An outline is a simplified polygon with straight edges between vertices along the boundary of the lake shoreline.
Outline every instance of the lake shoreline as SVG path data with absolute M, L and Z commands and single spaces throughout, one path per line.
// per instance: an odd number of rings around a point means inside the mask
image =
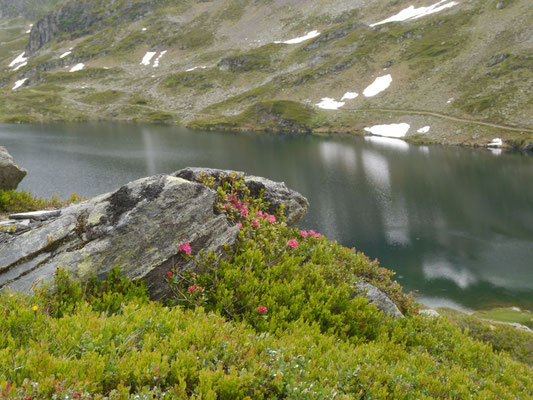
M 4 122 L 0 120 L 0 124 L 11 125 L 52 125 L 58 123 L 78 124 L 91 123 L 101 123 L 143 125 L 163 126 L 185 128 L 195 131 L 224 131 L 229 132 L 305 135 L 332 137 L 363 137 L 372 136 L 365 132 L 365 126 L 377 124 L 384 120 L 397 121 L 407 120 L 401 116 L 396 118 L 386 114 L 382 119 L 376 119 L 372 110 L 356 110 L 370 113 L 359 120 L 353 116 L 345 117 L 339 122 L 335 116 L 321 117 L 324 125 L 314 127 L 291 125 L 291 129 L 274 129 L 263 124 L 257 124 L 252 121 L 226 122 L 220 123 L 220 119 L 229 118 L 224 115 L 215 116 L 206 120 L 190 120 L 186 118 L 179 121 L 170 120 L 154 121 L 147 119 L 93 118 L 89 117 L 69 119 L 43 118 L 36 120 L 29 116 L 15 121 L 8 120 Z M 533 154 L 533 130 L 529 128 L 513 127 L 504 127 L 498 128 L 486 126 L 473 126 L 478 122 L 473 120 L 463 120 L 466 122 L 450 123 L 446 121 L 437 121 L 431 117 L 422 119 L 411 116 L 410 122 L 414 125 L 429 124 L 433 121 L 439 131 L 437 134 L 428 134 L 414 133 L 398 139 L 414 145 L 439 145 L 453 147 L 476 148 L 484 148 L 489 151 L 506 150 L 518 151 Z M 496 137 L 502 139 L 502 146 L 492 147 L 487 145 Z

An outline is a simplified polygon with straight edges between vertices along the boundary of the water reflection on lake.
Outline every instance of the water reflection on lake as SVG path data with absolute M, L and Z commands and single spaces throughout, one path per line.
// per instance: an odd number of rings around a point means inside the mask
M 510 303 L 533 309 L 533 158 L 522 154 L 494 153 L 484 149 L 474 150 L 436 146 L 411 146 L 401 140 L 378 137 L 354 138 L 292 137 L 283 135 L 191 132 L 183 128 L 108 124 L 63 124 L 43 126 L 22 126 L 0 125 L 0 141 L 29 173 L 20 187 L 41 196 L 59 195 L 64 198 L 74 192 L 87 197 L 112 190 L 133 179 L 158 173 L 171 172 L 186 166 L 203 166 L 241 170 L 285 182 L 308 197 L 311 204 L 310 212 L 301 225 L 317 229 L 330 238 L 363 251 L 372 258 L 379 258 L 382 265 L 394 269 L 400 282 L 409 290 L 417 289 L 427 304 L 474 308 L 502 303 Z

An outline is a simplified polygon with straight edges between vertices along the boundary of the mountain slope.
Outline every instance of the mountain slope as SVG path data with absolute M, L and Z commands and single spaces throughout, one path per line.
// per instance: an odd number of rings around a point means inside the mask
M 533 107 L 530 82 L 533 78 L 533 39 L 527 27 L 533 19 L 533 11 L 526 0 L 419 1 L 370 1 L 322 0 L 318 1 L 274 0 L 267 2 L 243 0 L 197 1 L 90 0 L 72 0 L 35 23 L 30 35 L 21 34 L 0 46 L 1 106 L 0 119 L 6 121 L 110 119 L 182 123 L 201 128 L 266 129 L 287 131 L 364 133 L 363 128 L 376 124 L 405 123 L 410 125 L 407 140 L 456 144 L 487 144 L 497 137 L 508 145 L 527 147 L 533 143 Z M 390 80 L 390 86 L 372 97 L 366 89 L 379 77 Z M 23 52 L 29 57 L 26 65 L 7 66 Z M 376 24 L 399 13 L 398 20 L 419 12 L 418 18 Z M 326 110 L 317 106 L 323 97 L 332 98 L 322 105 L 334 109 L 350 93 L 337 110 Z M 24 80 L 22 86 L 13 91 L 14 84 Z M 264 101 L 276 107 L 264 107 Z

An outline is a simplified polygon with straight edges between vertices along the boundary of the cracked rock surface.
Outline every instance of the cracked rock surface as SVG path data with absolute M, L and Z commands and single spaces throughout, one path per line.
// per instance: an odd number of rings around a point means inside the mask
M 193 252 L 210 251 L 221 253 L 225 245 L 234 245 L 239 229 L 236 225 L 231 227 L 224 215 L 214 215 L 215 192 L 203 185 L 163 174 L 134 181 L 115 191 L 63 209 L 59 216 L 39 223 L 30 230 L 19 233 L 3 234 L 0 238 L 0 290 L 8 288 L 15 291 L 29 292 L 34 284 L 51 281 L 58 266 L 70 272 L 73 277 L 82 279 L 91 275 L 105 277 L 111 269 L 118 267 L 128 279 L 140 278 L 144 280 L 153 298 L 162 298 L 166 293 L 165 273 L 172 267 L 185 268 L 194 267 L 178 251 L 179 243 L 190 242 Z

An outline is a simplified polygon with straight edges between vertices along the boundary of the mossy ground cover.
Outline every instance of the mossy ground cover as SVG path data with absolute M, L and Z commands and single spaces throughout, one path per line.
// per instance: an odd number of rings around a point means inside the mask
M 178 257 L 195 258 L 200 267 L 195 274 L 170 268 L 165 275 L 174 294 L 165 304 L 150 301 L 141 282 L 125 280 L 114 270 L 105 282 L 92 278 L 85 282 L 73 281 L 59 269 L 54 284 L 27 295 L 5 292 L 0 295 L 0 386 L 4 397 L 15 399 L 77 398 L 82 399 L 267 399 L 381 399 L 446 398 L 513 399 L 531 397 L 533 374 L 528 365 L 512 360 L 506 352 L 494 352 L 490 345 L 471 338 L 446 317 L 433 318 L 417 315 L 415 303 L 391 279 L 391 272 L 380 268 L 361 254 L 330 241 L 315 232 L 301 232 L 285 225 L 282 209 L 273 214 L 260 198 L 252 197 L 240 179 L 235 176 L 216 182 L 203 177 L 199 180 L 217 189 L 217 212 L 224 213 L 231 222 L 242 225 L 237 247 L 229 250 L 226 258 L 218 259 L 212 255 L 198 254 L 186 243 L 177 243 Z M 379 311 L 364 298 L 352 295 L 352 283 L 361 278 L 371 281 L 390 294 L 407 316 L 396 321 Z
M 196 129 L 204 129 L 209 130 L 220 129 L 253 130 L 299 133 L 310 133 L 318 124 L 318 119 L 319 113 L 310 107 L 297 102 L 285 100 L 270 100 L 256 103 L 248 108 L 242 113 L 233 117 L 215 117 L 192 121 L 189 126 Z
M 89 104 L 104 105 L 115 103 L 123 97 L 124 92 L 115 90 L 108 90 L 106 91 L 98 92 L 90 94 L 80 99 L 84 102 Z
M 474 312 L 474 316 L 485 319 L 489 320 L 493 320 L 514 323 L 518 323 L 533 329 L 533 315 L 531 312 L 513 308 L 505 307 L 500 307 L 492 309 Z
M 450 320 L 456 324 L 467 334 L 471 337 L 484 342 L 490 343 L 495 351 L 503 351 L 509 354 L 515 359 L 533 366 L 533 334 L 510 326 L 492 321 L 514 322 L 527 326 L 532 327 L 531 313 L 524 311 L 514 311 L 508 308 L 498 308 L 493 310 L 477 312 L 470 315 L 454 310 L 448 309 L 439 309 L 439 313 L 446 315 Z

